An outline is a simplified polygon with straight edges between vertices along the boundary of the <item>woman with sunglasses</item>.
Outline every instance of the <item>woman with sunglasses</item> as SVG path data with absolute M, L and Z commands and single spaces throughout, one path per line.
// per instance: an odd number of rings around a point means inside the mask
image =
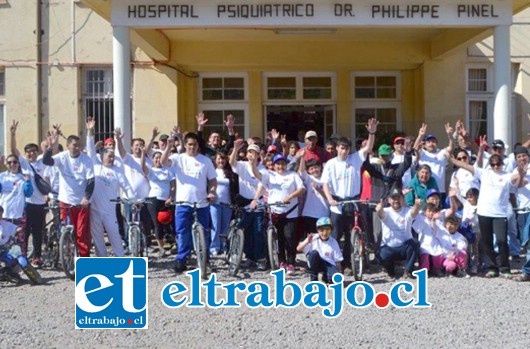
M 25 220 L 24 214 L 26 198 L 31 196 L 33 193 L 33 188 L 29 175 L 23 175 L 21 172 L 19 159 L 16 155 L 12 154 L 7 156 L 6 160 L 7 170 L 1 173 L 0 174 L 0 181 L 1 191 L 0 204 L 4 209 L 3 219 L 12 223 L 20 227 L 23 231 Z M 28 252 L 23 233 L 18 236 L 24 255 Z
M 450 188 L 454 188 L 458 190 L 459 198 L 464 199 L 466 198 L 466 195 L 469 189 L 474 188 L 480 188 L 480 182 L 472 173 L 465 169 L 461 168 L 456 168 L 451 177 Z M 458 147 L 453 152 L 453 156 L 456 160 L 464 162 L 470 165 L 470 157 L 468 153 L 465 149 Z
M 486 169 L 475 167 L 463 161 L 458 160 L 454 158 L 450 159 L 453 164 L 472 173 L 481 183 L 477 207 L 479 226 L 481 233 L 480 249 L 482 256 L 484 267 L 488 270 L 484 277 L 491 278 L 499 276 L 499 271 L 504 277 L 511 278 L 511 274 L 509 260 L 509 250 L 507 242 L 508 218 L 508 214 L 511 210 L 509 199 L 510 189 L 518 184 L 519 175 L 508 173 L 503 170 L 503 162 L 501 156 L 494 154 L 489 159 L 489 164 L 490 168 Z M 487 145 L 486 137 L 480 137 L 480 147 L 478 157 L 480 160 Z M 495 235 L 499 249 L 499 263 L 497 263 L 494 250 L 493 233 Z

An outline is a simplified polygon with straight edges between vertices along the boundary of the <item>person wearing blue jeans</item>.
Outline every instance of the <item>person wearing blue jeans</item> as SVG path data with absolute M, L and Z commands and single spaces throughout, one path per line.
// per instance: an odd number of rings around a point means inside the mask
M 178 248 L 176 258 L 177 263 L 184 263 L 192 250 L 193 243 L 191 233 L 191 229 L 193 222 L 193 216 L 192 218 L 193 209 L 191 206 L 181 205 L 176 207 L 175 218 L 175 228 L 177 236 L 177 244 Z M 202 225 L 206 239 L 206 250 L 208 251 L 210 247 L 210 239 L 208 239 L 208 233 L 210 226 L 210 211 L 209 207 L 197 208 L 197 214 L 199 222 Z
M 232 209 L 227 206 L 219 204 L 210 204 L 211 226 L 210 253 L 215 254 L 220 254 L 226 250 L 227 246 L 224 246 L 224 242 L 222 236 L 227 234 L 231 219 L 232 215 Z
M 177 206 L 175 216 L 175 226 L 178 247 L 174 269 L 176 273 L 180 273 L 186 270 L 187 257 L 190 255 L 192 243 L 191 230 L 193 218 L 193 203 L 197 203 L 197 209 L 198 219 L 203 227 L 208 251 L 209 245 L 209 223 L 210 217 L 209 202 L 215 199 L 216 195 L 217 180 L 216 179 L 217 175 L 211 159 L 199 153 L 199 147 L 198 138 L 195 133 L 188 133 L 184 138 L 185 153 L 180 154 L 176 154 L 169 156 L 170 152 L 174 145 L 176 139 L 172 138 L 168 138 L 168 145 L 162 155 L 160 162 L 165 164 L 169 158 L 171 162 L 171 166 L 175 168 L 176 178 L 176 202 L 184 203 Z
M 381 245 L 376 255 L 377 259 L 385 269 L 390 277 L 394 277 L 395 273 L 394 264 L 396 260 L 405 260 L 405 278 L 413 278 L 414 265 L 419 255 L 419 242 L 411 235 L 411 228 L 412 222 L 416 217 L 422 204 L 422 200 L 417 197 L 412 208 L 403 206 L 404 198 L 401 190 L 396 188 L 391 191 L 388 200 L 391 207 L 383 208 L 383 200 L 380 201 L 375 210 L 382 223 L 382 232 Z

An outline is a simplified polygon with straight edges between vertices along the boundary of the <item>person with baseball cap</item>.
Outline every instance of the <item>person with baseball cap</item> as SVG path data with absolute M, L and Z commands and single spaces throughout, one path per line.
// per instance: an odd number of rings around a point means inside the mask
M 446 187 L 445 183 L 446 169 L 448 162 L 447 158 L 454 148 L 453 129 L 449 123 L 445 123 L 445 130 L 448 140 L 448 146 L 443 149 L 438 149 L 438 141 L 435 135 L 431 134 L 426 134 L 427 130 L 427 124 L 423 124 L 419 131 L 417 139 L 416 139 L 414 148 L 419 150 L 419 165 L 429 165 L 432 177 L 435 179 L 437 186 L 440 192 L 441 201 L 445 203 L 446 193 Z M 423 140 L 423 148 L 418 147 Z
M 330 217 L 321 217 L 316 222 L 316 227 L 317 233 L 308 234 L 307 238 L 299 243 L 297 247 L 297 252 L 303 252 L 306 256 L 310 277 L 310 281 L 318 281 L 318 274 L 323 273 L 323 282 L 330 283 L 333 281 L 333 275 L 341 271 L 341 262 L 344 259 L 337 240 L 331 236 L 332 230 L 332 223 Z
M 230 155 L 229 162 L 234 173 L 238 175 L 239 179 L 239 193 L 236 197 L 236 203 L 238 206 L 247 207 L 253 202 L 257 204 L 262 202 L 262 198 L 256 195 L 258 187 L 262 178 L 262 174 L 258 169 L 258 164 L 260 151 L 260 147 L 254 143 L 248 145 L 246 155 L 247 161 L 237 161 L 237 155 L 244 144 L 243 139 L 239 139 L 234 142 L 234 149 Z M 245 242 L 244 250 L 246 258 L 246 262 L 243 266 L 248 268 L 256 266 L 258 270 L 267 270 L 267 262 L 265 256 L 265 243 L 262 228 L 265 213 L 261 210 L 248 210 L 243 211 L 240 227 L 245 232 Z

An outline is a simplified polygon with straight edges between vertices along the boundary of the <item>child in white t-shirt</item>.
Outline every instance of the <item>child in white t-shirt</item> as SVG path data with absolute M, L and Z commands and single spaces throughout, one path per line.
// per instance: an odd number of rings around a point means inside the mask
M 471 227 L 474 234 L 475 238 L 473 243 L 469 244 L 468 250 L 470 266 L 470 274 L 477 274 L 480 267 L 480 251 L 479 247 L 481 235 L 478 222 L 477 207 L 478 198 L 479 194 L 479 190 L 475 188 L 470 188 L 466 193 L 466 198 L 461 200 L 463 205 L 462 218 L 462 224 L 467 224 Z
M 420 259 L 419 270 L 424 268 L 432 272 L 432 275 L 437 276 L 442 276 L 442 272 L 441 272 L 443 259 L 437 257 L 443 256 L 444 250 L 441 243 L 441 238 L 446 233 L 441 219 L 435 219 L 438 216 L 439 208 L 436 203 L 428 202 L 425 211 L 417 216 L 412 226 L 418 235 L 418 240 L 420 244 Z M 431 258 L 432 260 L 432 269 L 431 266 Z
M 297 250 L 304 253 L 307 257 L 307 261 L 310 274 L 310 281 L 318 281 L 318 273 L 324 273 L 323 281 L 327 283 L 332 282 L 332 278 L 335 273 L 341 272 L 341 263 L 344 259 L 338 243 L 331 235 L 332 229 L 332 223 L 330 218 L 326 217 L 322 217 L 318 219 L 316 224 L 317 234 L 308 234 L 306 239 L 299 243 Z
M 468 257 L 467 253 L 468 243 L 466 238 L 458 232 L 460 225 L 460 221 L 456 216 L 452 215 L 445 218 L 445 227 L 448 233 L 449 234 L 444 234 L 441 240 L 442 245 L 445 251 L 443 255 L 437 258 L 443 259 L 442 265 L 444 266 L 446 273 L 450 275 L 454 273 L 459 277 L 470 277 L 466 272 L 468 261 Z

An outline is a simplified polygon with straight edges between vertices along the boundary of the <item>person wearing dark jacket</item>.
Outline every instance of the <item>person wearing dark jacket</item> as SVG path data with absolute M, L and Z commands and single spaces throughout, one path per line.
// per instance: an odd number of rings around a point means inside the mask
M 228 155 L 230 149 L 233 147 L 235 139 L 235 133 L 234 129 L 235 119 L 232 114 L 227 115 L 226 119 L 224 122 L 226 127 L 228 131 L 229 138 L 225 145 L 222 145 L 222 140 L 219 132 L 212 132 L 209 137 L 209 142 L 206 144 L 203 137 L 203 130 L 208 121 L 203 113 L 199 113 L 196 117 L 197 121 L 197 134 L 199 142 L 200 152 L 205 155 L 215 160 L 216 153 L 220 152 Z

